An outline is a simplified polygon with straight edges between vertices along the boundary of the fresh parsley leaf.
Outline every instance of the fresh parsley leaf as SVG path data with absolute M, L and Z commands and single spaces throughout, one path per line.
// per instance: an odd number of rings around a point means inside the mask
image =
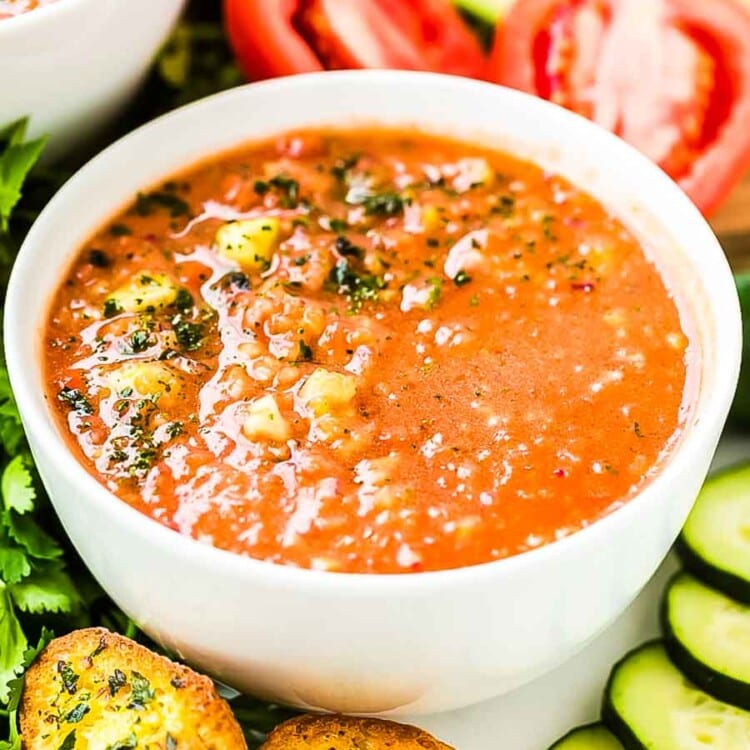
M 115 669 L 112 675 L 108 676 L 108 688 L 110 696 L 114 697 L 120 689 L 127 684 L 127 677 L 121 670 Z
M 63 722 L 68 723 L 79 723 L 90 710 L 90 707 L 84 702 L 80 702 L 63 717 Z
M 75 695 L 78 689 L 77 685 L 80 678 L 80 675 L 75 672 L 70 662 L 66 661 L 59 661 L 57 664 L 57 671 L 60 676 L 64 690 L 70 695 Z
M 362 202 L 364 206 L 366 214 L 383 217 L 396 216 L 403 213 L 406 201 L 402 196 L 394 192 L 384 192 L 386 193 L 375 194 L 364 198 Z
M 345 257 L 351 256 L 361 260 L 365 255 L 364 249 L 354 244 L 345 235 L 340 235 L 336 238 L 335 247 L 338 254 Z
M 88 415 L 93 414 L 93 408 L 87 398 L 77 389 L 73 389 L 68 387 L 65 387 L 58 392 L 58 400 L 64 402 L 75 412 L 82 415 Z
M 182 311 L 190 310 L 194 305 L 194 298 L 188 289 L 181 287 L 178 291 L 174 303 L 176 308 Z
M 269 180 L 269 184 L 279 190 L 282 194 L 281 204 L 285 208 L 295 208 L 299 202 L 299 183 L 295 180 L 284 174 L 279 174 Z
M 76 743 L 76 733 L 75 728 L 67 735 L 59 746 L 57 750 L 74 750 Z
M 380 291 L 386 287 L 386 283 L 382 276 L 373 275 L 367 272 L 360 272 L 356 270 L 347 258 L 341 258 L 331 270 L 326 286 L 328 290 L 347 296 L 350 301 L 350 307 L 354 310 L 358 310 L 363 302 L 377 300 Z
M 204 328 L 203 324 L 180 320 L 173 325 L 175 337 L 181 348 L 186 351 L 195 351 L 201 347 L 205 334 Z
M 150 702 L 155 697 L 155 693 L 148 679 L 136 671 L 131 671 L 130 680 L 131 692 L 130 701 L 128 705 L 129 708 L 144 708 L 146 704 Z
M 189 204 L 183 199 L 171 192 L 165 191 L 155 191 L 150 193 L 138 193 L 134 207 L 134 212 L 140 216 L 148 216 L 161 209 L 167 210 L 171 218 L 177 218 L 181 216 L 190 216 L 191 212 Z
M 149 331 L 145 329 L 136 329 L 131 335 L 129 341 L 129 348 L 131 352 L 135 354 L 145 352 L 152 344 L 152 339 Z
M 356 153 L 345 157 L 337 159 L 334 165 L 330 170 L 332 175 L 338 180 L 343 182 L 347 179 L 349 173 L 357 164 L 360 158 L 360 154 Z
M 345 231 L 349 228 L 348 222 L 342 219 L 335 218 L 331 218 L 329 221 L 329 226 L 331 231 L 339 234 Z
M 113 317 L 118 314 L 122 312 L 122 307 L 116 299 L 110 298 L 105 301 L 103 307 L 103 316 L 108 319 Z
M 130 227 L 126 224 L 122 223 L 115 223 L 110 226 L 109 231 L 110 235 L 114 237 L 122 237 L 132 235 L 132 231 Z

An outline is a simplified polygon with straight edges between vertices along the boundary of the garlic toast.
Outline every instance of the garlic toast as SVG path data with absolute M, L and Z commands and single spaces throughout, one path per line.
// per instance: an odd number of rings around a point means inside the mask
M 228 705 L 217 693 L 210 679 L 151 651 L 129 639 L 100 628 L 90 628 L 73 632 L 50 643 L 27 672 L 21 703 L 20 722 L 24 750 L 208 750 L 247 750 L 243 734 Z
M 304 715 L 286 721 L 271 732 L 261 750 L 452 750 L 452 748 L 436 739 L 424 731 L 413 726 L 378 719 L 349 717 L 340 715 Z

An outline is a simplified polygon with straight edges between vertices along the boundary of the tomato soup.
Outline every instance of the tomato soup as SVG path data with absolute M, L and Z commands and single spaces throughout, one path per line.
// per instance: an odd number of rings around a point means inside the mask
M 0 0 L 0 20 L 12 17 L 50 4 L 57 0 Z
M 512 556 L 572 534 L 624 504 L 660 470 L 690 414 L 696 344 L 670 287 L 635 236 L 600 203 L 562 178 L 504 153 L 415 132 L 376 130 L 295 132 L 206 162 L 143 194 L 86 243 L 58 289 L 50 310 L 44 347 L 49 399 L 78 458 L 99 481 L 125 502 L 171 529 L 222 549 L 272 562 L 329 571 L 387 573 L 450 569 Z

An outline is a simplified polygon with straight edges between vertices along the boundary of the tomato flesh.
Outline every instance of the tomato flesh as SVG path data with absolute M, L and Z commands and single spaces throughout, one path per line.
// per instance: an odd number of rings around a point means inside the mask
M 391 68 L 440 72 L 475 77 L 485 76 L 486 59 L 478 41 L 448 0 L 225 0 L 225 18 L 229 36 L 243 70 L 250 80 L 327 69 Z
M 519 0 L 506 22 L 499 27 L 493 58 L 494 80 L 537 94 L 589 118 L 635 145 L 672 176 L 707 214 L 716 206 L 750 161 L 750 127 L 744 135 L 734 125 L 750 105 L 750 15 L 731 0 L 712 0 L 710 11 L 702 0 L 610 0 Z M 699 185 L 694 174 L 710 154 L 714 174 Z
M 303 0 L 295 17 L 295 25 L 327 69 L 377 68 L 395 67 L 415 70 L 424 69 L 425 57 L 419 53 L 408 34 L 409 29 L 401 28 L 377 2 L 353 2 L 349 0 Z
M 663 11 L 656 2 L 646 9 L 649 23 L 633 18 L 626 3 L 615 14 L 600 0 L 562 6 L 555 10 L 547 28 L 539 32 L 535 48 L 536 81 L 539 94 L 585 116 L 626 139 L 677 178 L 686 172 L 702 147 L 702 137 L 713 94 L 715 61 L 684 31 L 666 25 L 660 17 Z M 649 45 L 648 53 L 624 58 L 622 52 L 644 40 L 646 32 Z

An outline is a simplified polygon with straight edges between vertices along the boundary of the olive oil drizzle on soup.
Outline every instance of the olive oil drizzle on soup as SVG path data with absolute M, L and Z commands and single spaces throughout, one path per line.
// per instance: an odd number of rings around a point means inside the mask
M 502 153 L 412 132 L 380 130 L 299 132 L 217 157 L 146 193 L 87 242 L 52 300 L 45 342 L 48 394 L 78 457 L 95 477 L 124 501 L 172 529 L 221 548 L 268 561 L 329 571 L 414 572 L 467 566 L 517 554 L 573 533 L 622 505 L 659 471 L 691 410 L 695 346 L 665 281 L 633 235 L 597 201 L 559 177 Z

